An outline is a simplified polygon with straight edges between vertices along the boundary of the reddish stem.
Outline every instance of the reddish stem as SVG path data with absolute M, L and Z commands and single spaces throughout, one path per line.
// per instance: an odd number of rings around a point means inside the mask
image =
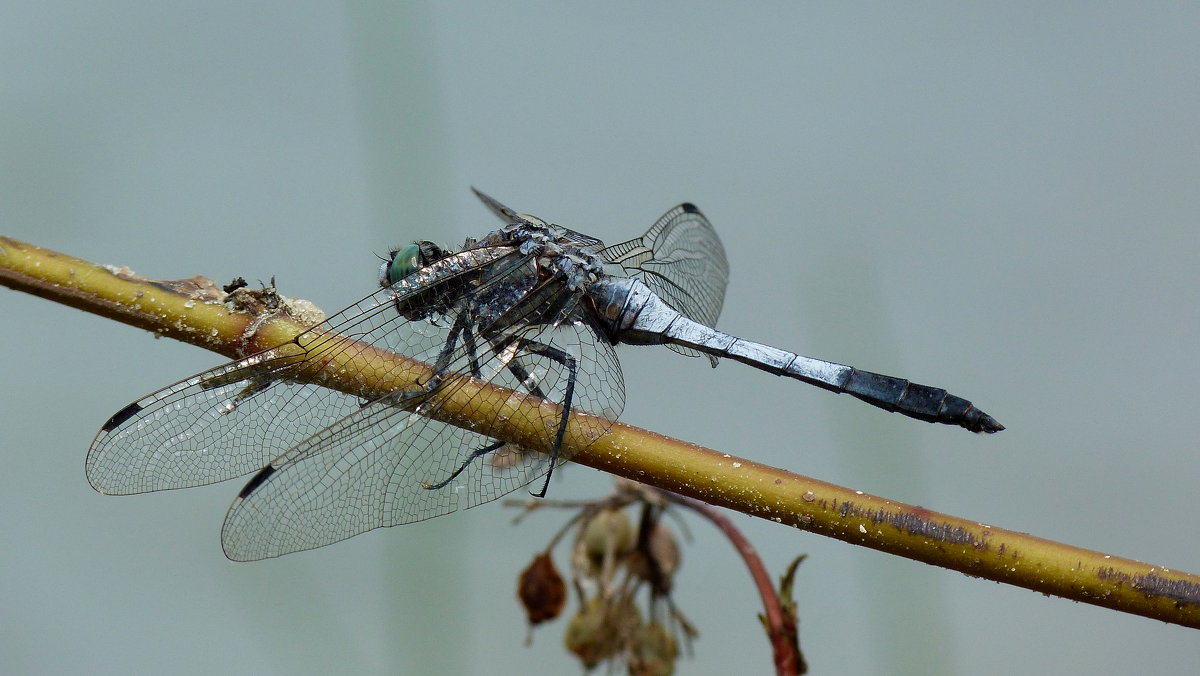
M 668 499 L 689 508 L 711 521 L 729 539 L 743 559 L 757 588 L 763 603 L 769 638 L 772 644 L 777 674 L 789 676 L 802 673 L 804 662 L 795 640 L 796 628 L 791 618 L 784 612 L 777 593 L 769 574 L 753 546 L 728 517 L 706 503 L 687 497 L 664 492 Z

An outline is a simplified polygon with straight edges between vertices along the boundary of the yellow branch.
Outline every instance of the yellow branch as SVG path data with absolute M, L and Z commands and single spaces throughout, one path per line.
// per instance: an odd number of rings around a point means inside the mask
M 572 415 L 564 445 L 573 461 L 714 504 L 848 542 L 988 579 L 1109 608 L 1200 629 L 1200 580 L 1198 576 L 1083 549 L 881 498 L 724 454 L 616 422 L 608 433 L 588 443 L 607 423 L 586 415 Z M 153 281 L 0 236 L 0 285 L 8 286 L 206 348 L 233 358 L 292 341 L 310 324 L 287 315 L 233 311 L 223 302 L 226 295 L 205 278 L 169 282 Z M 544 452 L 547 435 L 531 421 L 557 421 L 557 405 L 478 381 L 470 381 L 443 408 L 439 419 Z M 308 360 L 331 359 L 337 362 L 310 370 L 315 383 L 359 395 L 397 391 L 428 375 L 429 365 L 365 345 L 333 355 L 310 349 Z M 306 334 L 300 341 L 321 340 L 320 334 Z

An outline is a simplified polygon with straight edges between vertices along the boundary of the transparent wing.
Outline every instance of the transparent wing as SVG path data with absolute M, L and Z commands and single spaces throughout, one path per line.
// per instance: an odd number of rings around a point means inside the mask
M 248 474 L 328 425 L 359 410 L 367 394 L 360 397 L 302 381 L 322 370 L 330 360 L 304 360 L 305 353 L 319 350 L 328 355 L 376 347 L 418 358 L 436 356 L 445 341 L 446 327 L 400 316 L 397 304 L 425 299 L 431 291 L 415 286 L 407 288 L 404 280 L 389 289 L 383 289 L 347 308 L 302 335 L 306 338 L 210 369 L 147 396 L 123 408 L 105 424 L 92 443 L 85 463 L 88 480 L 97 491 L 110 494 L 129 494 L 204 485 Z M 512 255 L 493 264 L 492 274 L 499 279 L 526 264 L 524 257 Z M 450 294 L 454 277 L 444 280 Z
M 520 223 L 526 220 L 523 216 L 472 186 L 471 190 L 498 218 L 506 224 Z
M 729 273 L 728 265 L 723 246 L 711 224 L 694 204 L 683 203 L 666 212 L 640 237 L 606 247 L 598 252 L 605 260 L 622 266 L 630 277 L 640 279 L 673 308 L 688 317 L 713 328 L 722 309 Z M 669 345 L 675 351 L 691 356 L 699 356 L 696 351 Z M 709 357 L 714 367 L 717 359 Z
M 560 237 L 577 245 L 595 249 L 603 246 L 603 242 L 596 238 L 559 225 L 551 225 L 541 219 L 531 215 L 518 213 L 486 194 L 472 187 L 473 193 L 502 221 L 507 224 L 531 223 L 550 228 Z
M 708 220 L 693 203 L 682 203 L 665 213 L 640 237 L 599 249 L 598 253 L 608 262 L 621 265 L 629 276 L 639 278 L 675 309 L 696 321 L 714 328 L 721 310 L 728 281 L 729 269 L 722 243 Z M 508 224 L 526 221 L 533 217 L 518 213 L 472 186 L 473 193 L 501 220 Z M 600 240 L 557 225 L 575 242 L 582 245 L 601 245 Z M 687 354 L 699 354 L 689 350 Z
M 326 545 L 374 528 L 410 523 L 491 501 L 547 474 L 551 456 L 494 441 L 488 428 L 470 432 L 433 419 L 447 402 L 467 400 L 466 408 L 517 411 L 508 401 L 496 401 L 496 390 L 478 387 L 484 381 L 517 391 L 510 398 L 527 392 L 575 410 L 615 418 L 623 408 L 624 390 L 615 351 L 578 309 L 579 295 L 561 288 L 544 293 L 534 289 L 493 318 L 483 320 L 449 340 L 444 347 L 447 378 L 425 396 L 412 414 L 389 398 L 374 401 L 301 442 L 253 478 L 230 509 L 221 533 L 226 555 L 235 560 L 255 560 Z M 545 447 L 551 447 L 562 421 L 551 407 L 539 407 L 540 419 L 527 422 Z M 607 422 L 577 426 L 587 443 L 607 430 Z M 548 309 L 558 315 L 553 323 L 544 323 Z

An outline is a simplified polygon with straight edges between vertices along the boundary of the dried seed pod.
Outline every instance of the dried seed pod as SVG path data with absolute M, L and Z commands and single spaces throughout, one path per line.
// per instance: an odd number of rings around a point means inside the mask
M 671 530 L 660 522 L 654 525 L 643 548 L 639 548 L 635 556 L 630 556 L 629 569 L 633 575 L 649 583 L 658 591 L 664 593 L 670 593 L 675 573 L 679 570 L 681 556 L 677 539 Z
M 610 554 L 622 554 L 633 546 L 635 534 L 629 519 L 624 510 L 618 509 L 604 509 L 587 522 L 582 535 L 589 556 L 598 559 Z
M 562 612 L 566 598 L 566 584 L 556 568 L 550 555 L 544 553 L 536 556 L 519 577 L 518 596 L 525 609 L 529 625 L 535 625 L 555 618 Z
M 603 598 L 597 596 L 589 599 L 571 619 L 564 634 L 564 643 L 567 649 L 577 655 L 587 669 L 592 669 L 602 661 L 613 657 L 618 654 L 621 648 L 620 634 L 609 625 L 609 610 Z
M 617 559 L 632 548 L 635 542 L 635 533 L 628 517 L 623 510 L 610 508 L 594 514 L 582 524 L 572 551 L 572 567 L 576 578 L 591 580 L 605 580 L 615 572 Z
M 628 671 L 631 675 L 642 676 L 668 676 L 673 673 L 674 664 L 678 653 L 678 648 L 675 640 L 670 631 L 658 622 L 653 621 L 642 626 L 635 639 L 628 665 Z

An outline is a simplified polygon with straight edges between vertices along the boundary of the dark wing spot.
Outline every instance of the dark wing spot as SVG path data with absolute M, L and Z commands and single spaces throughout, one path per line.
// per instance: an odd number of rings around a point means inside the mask
M 277 470 L 272 466 L 268 465 L 258 472 L 245 486 L 238 495 L 238 499 L 245 499 L 266 481 Z
M 102 431 L 106 432 L 110 432 L 128 420 L 144 408 L 139 403 L 135 402 L 123 408 L 113 415 L 102 427 Z
M 683 211 L 687 213 L 699 213 L 698 207 L 692 203 L 687 202 L 680 204 Z

